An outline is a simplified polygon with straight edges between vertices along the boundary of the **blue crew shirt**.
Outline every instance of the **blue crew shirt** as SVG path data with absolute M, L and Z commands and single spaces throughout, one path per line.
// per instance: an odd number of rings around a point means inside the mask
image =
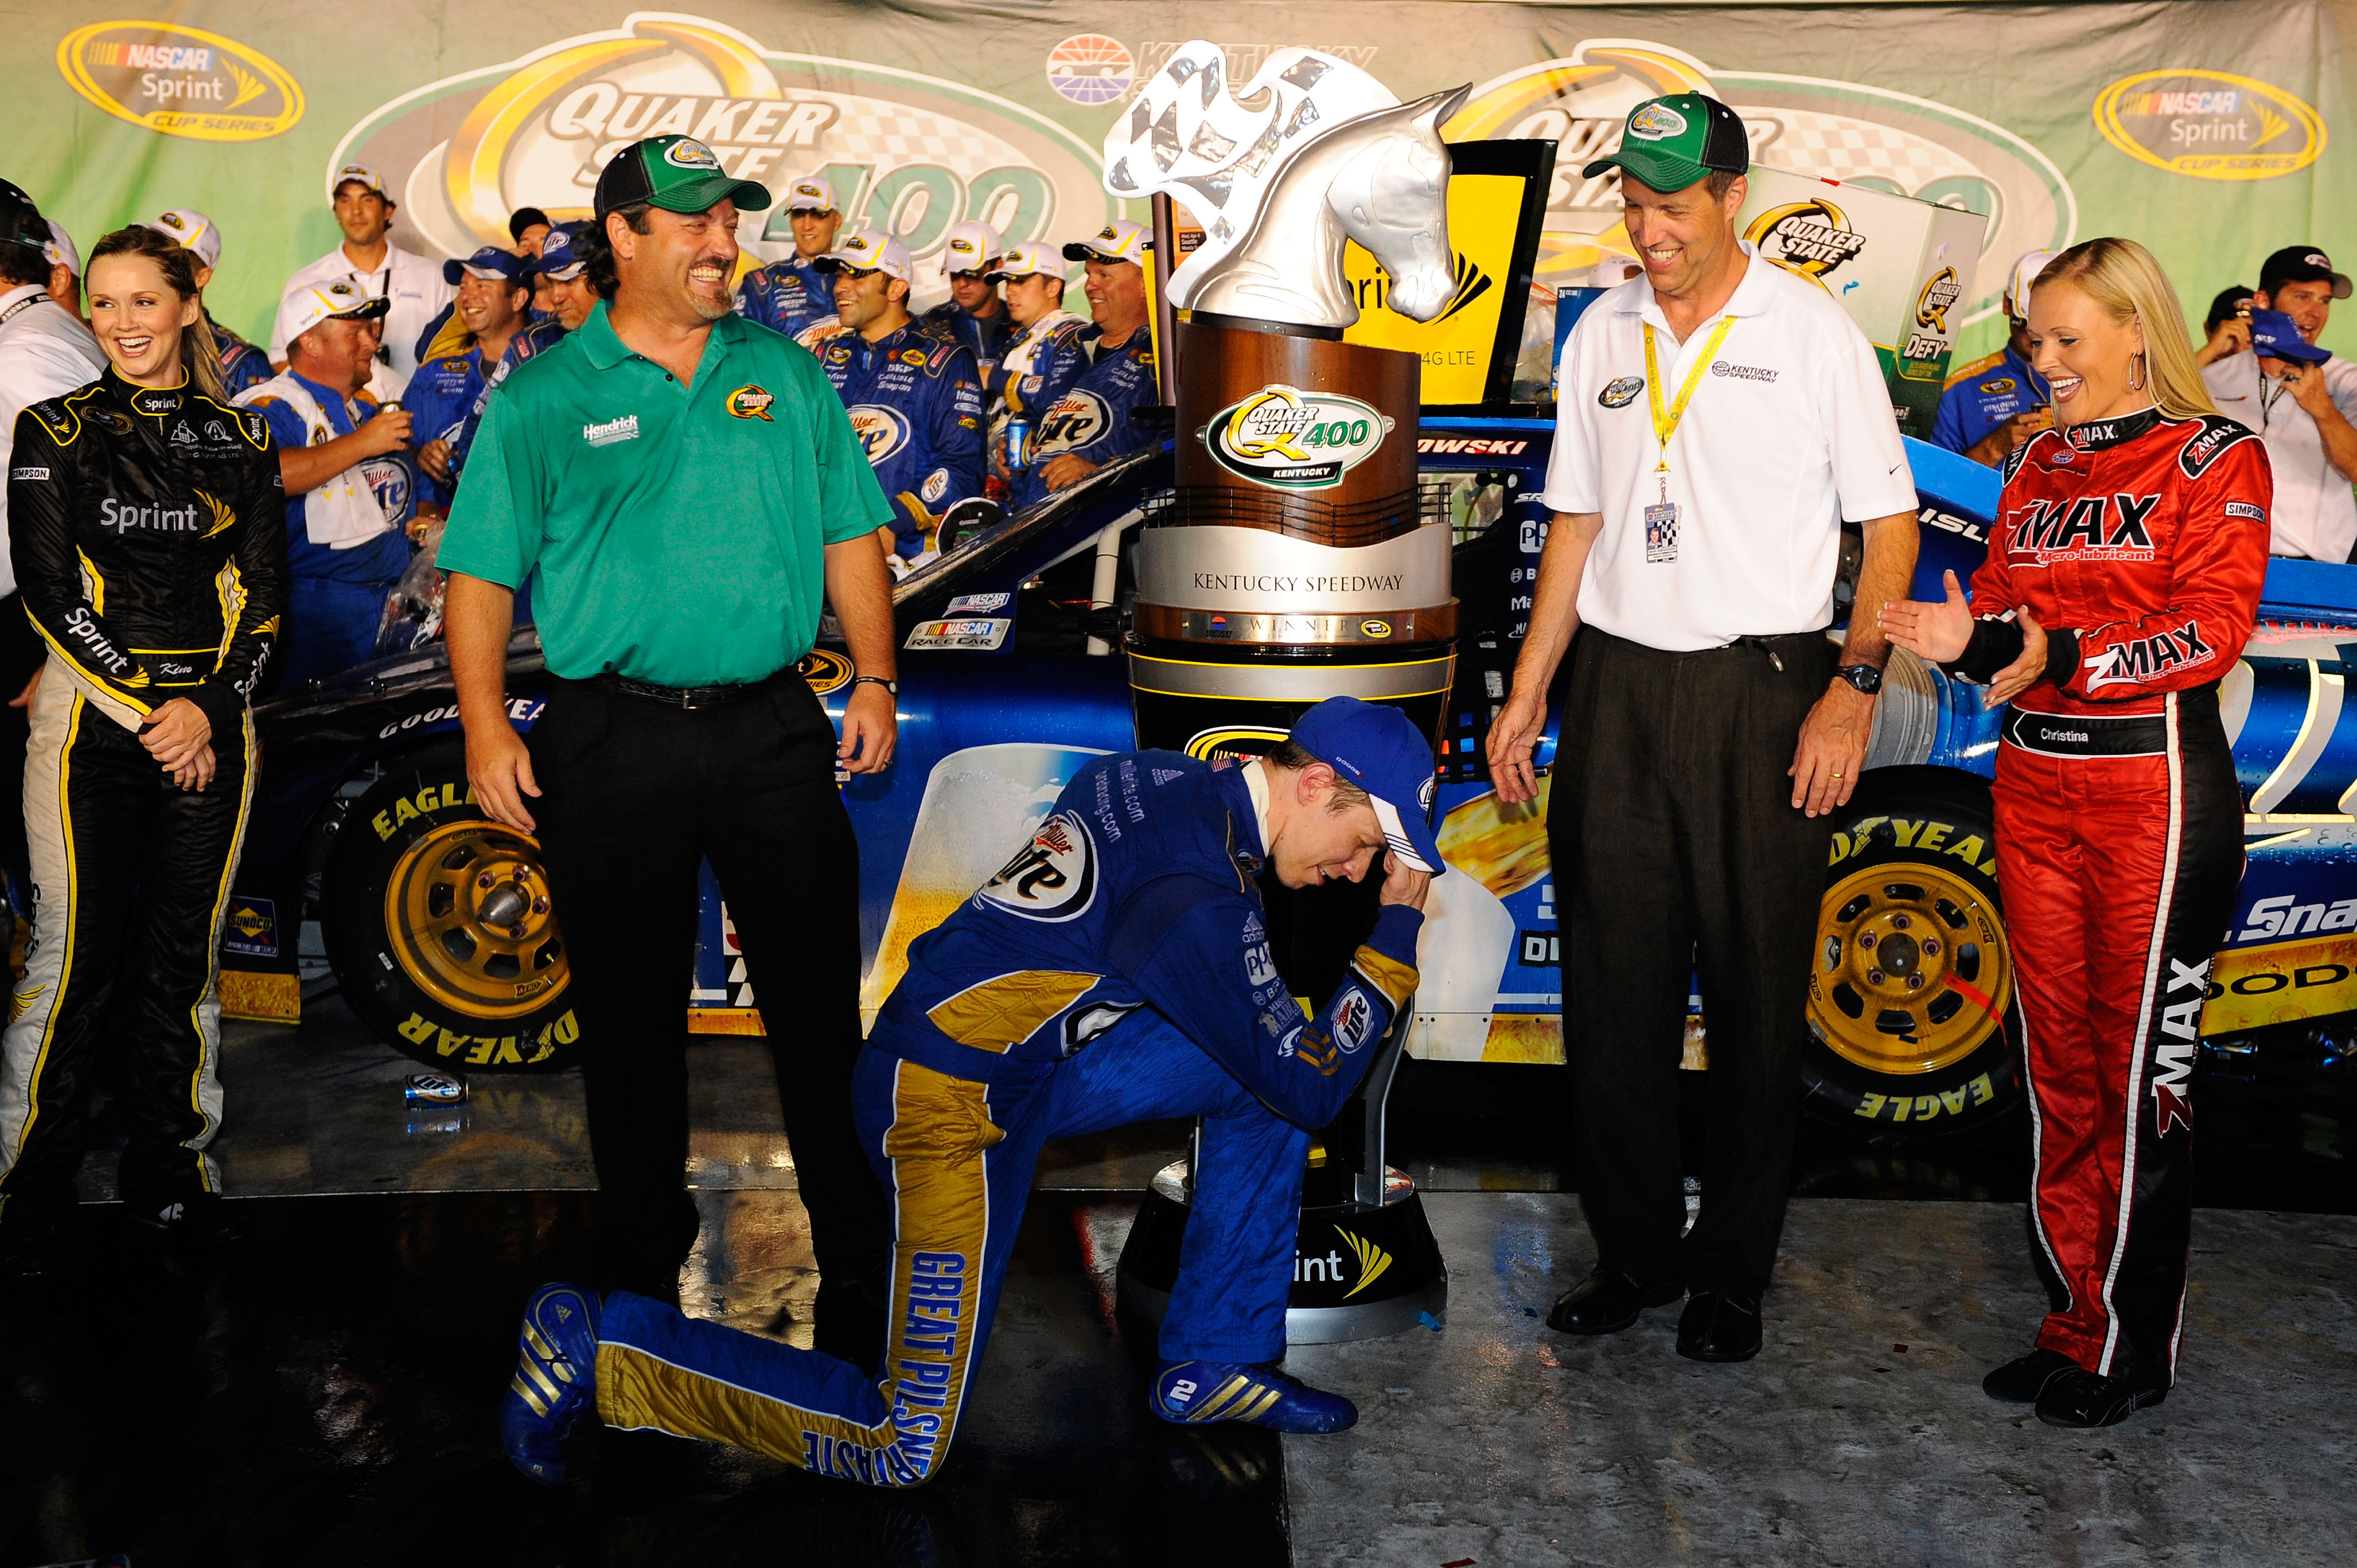
M 1146 438 L 1132 422 L 1135 411 L 1156 401 L 1156 377 L 1148 329 L 1140 326 L 1119 347 L 1098 347 L 1094 361 L 1060 399 L 1036 419 L 1033 462 L 1018 478 L 1015 494 L 1017 510 L 1028 507 L 1050 493 L 1041 475 L 1055 457 L 1070 454 L 1100 467 L 1143 446 Z
M 1933 445 L 1963 454 L 2014 415 L 2038 404 L 2052 402 L 2048 385 L 2009 346 L 1966 366 L 1950 375 L 1935 416 L 1931 440 Z
M 375 538 L 342 551 L 312 542 L 306 524 L 307 494 L 295 494 L 288 497 L 286 524 L 289 574 L 294 578 L 359 585 L 386 585 L 401 577 L 413 551 L 400 515 L 387 510 L 395 526 Z M 350 434 L 379 412 L 379 405 L 366 391 L 346 397 L 297 373 L 294 378 L 318 402 L 336 437 Z M 414 499 L 406 478 L 406 466 L 371 457 L 361 465 L 382 505 L 392 499 L 404 514 L 414 513 Z M 253 405 L 264 415 L 282 449 L 301 449 L 309 443 L 304 420 L 292 406 L 272 397 Z
M 748 273 L 740 284 L 736 299 L 738 314 L 792 338 L 813 324 L 837 318 L 832 279 L 798 255 Z

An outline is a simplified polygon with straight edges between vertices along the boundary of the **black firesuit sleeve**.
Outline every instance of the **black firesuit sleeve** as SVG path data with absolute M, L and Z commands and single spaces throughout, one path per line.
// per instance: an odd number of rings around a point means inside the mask
M 235 723 L 259 684 L 281 629 L 287 596 L 286 506 L 276 445 L 263 416 L 240 409 L 239 430 L 257 449 L 245 465 L 236 519 L 228 535 L 231 542 L 231 580 L 223 594 L 224 619 L 231 625 L 217 668 L 188 695 L 218 730 Z
M 118 725 L 135 730 L 157 703 L 151 675 L 103 620 L 103 607 L 88 594 L 72 524 L 75 481 L 73 443 L 100 439 L 70 413 L 63 413 L 64 437 L 38 407 L 22 413 L 17 421 L 8 483 L 8 519 L 12 564 L 28 618 L 42 639 L 87 697 Z
M 1291 1123 L 1312 1131 L 1329 1124 L 1357 1088 L 1379 1042 L 1416 986 L 1415 950 L 1423 914 L 1405 905 L 1385 906 L 1366 942 L 1356 950 L 1343 983 L 1318 1017 L 1305 1015 L 1272 961 L 1261 910 L 1251 898 L 1201 877 L 1178 874 L 1147 883 L 1130 897 L 1114 918 L 1108 947 L 1110 960 L 1152 1004 L 1223 1068 Z

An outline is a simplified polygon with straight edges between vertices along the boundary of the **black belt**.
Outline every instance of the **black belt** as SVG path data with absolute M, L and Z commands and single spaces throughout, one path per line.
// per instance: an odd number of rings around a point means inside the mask
M 2113 717 L 2043 714 L 2016 707 L 2009 709 L 2001 730 L 2005 741 L 2023 750 L 2040 754 L 2075 757 L 2109 757 L 2163 755 L 2168 749 L 2168 725 L 2164 714 L 2130 715 Z
M 640 682 L 608 673 L 594 677 L 591 683 L 619 695 L 686 712 L 722 707 L 752 698 L 776 687 L 784 679 L 796 673 L 791 666 L 758 682 L 683 688 Z

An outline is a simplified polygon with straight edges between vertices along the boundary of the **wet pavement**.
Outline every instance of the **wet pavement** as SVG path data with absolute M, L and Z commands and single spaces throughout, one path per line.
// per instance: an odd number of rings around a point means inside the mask
M 2164 1562 L 2303 1562 L 2301 1541 L 2357 1538 L 2344 1485 L 2304 1486 L 2302 1474 L 2345 1477 L 2354 1432 L 2337 1411 L 2357 1379 L 2357 1190 L 2348 1167 L 2355 1081 L 2335 1039 L 2297 1031 L 2205 1055 L 2197 1081 L 2201 1201 L 2186 1393 L 2115 1434 L 2063 1438 L 1986 1404 L 1971 1383 L 2035 1323 L 2037 1288 L 2022 1232 L 2026 1129 L 2018 1122 L 1902 1150 L 1816 1128 L 1804 1139 L 1767 1354 L 1754 1368 L 1702 1371 L 1669 1354 L 1674 1312 L 1603 1345 L 1549 1336 L 1537 1317 L 1587 1266 L 1556 1069 L 1406 1062 L 1391 1100 L 1392 1158 L 1421 1185 L 1454 1274 L 1447 1325 L 1364 1345 L 1297 1350 L 1295 1369 L 1360 1398 L 1367 1419 L 1344 1437 L 1284 1440 L 1243 1428 L 1182 1433 L 1151 1421 L 1142 1402 L 1150 1337 L 1115 1317 L 1112 1270 L 1147 1178 L 1184 1149 L 1183 1122 L 1050 1146 L 974 1393 L 972 1418 L 937 1483 L 910 1497 L 881 1497 L 730 1451 L 641 1434 L 584 1433 L 565 1487 L 544 1493 L 508 1468 L 492 1429 L 523 1294 L 585 1259 L 589 1167 L 577 1078 L 476 1077 L 460 1108 L 404 1109 L 399 1086 L 415 1066 L 366 1037 L 330 999 L 297 1031 L 231 1026 L 221 1160 L 254 1242 L 235 1267 L 188 1273 L 136 1245 L 113 1205 L 86 1203 L 84 1276 L 59 1311 L 0 1319 L 0 1568 L 128 1554 L 135 1564 L 955 1564 L 1313 1563 L 2119 1561 L 2141 1540 Z M 716 1037 L 692 1056 L 696 1128 L 688 1175 L 706 1222 L 682 1290 L 694 1314 L 805 1343 L 815 1276 L 764 1044 Z M 112 1152 L 97 1149 L 85 1171 L 85 1197 L 112 1196 Z

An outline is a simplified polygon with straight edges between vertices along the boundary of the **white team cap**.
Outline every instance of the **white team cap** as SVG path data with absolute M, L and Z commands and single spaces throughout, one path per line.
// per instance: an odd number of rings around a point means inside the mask
M 824 212 L 834 210 L 835 199 L 830 181 L 820 176 L 806 176 L 796 178 L 790 186 L 787 199 L 788 213 L 802 211 Z
M 978 220 L 966 220 L 952 225 L 944 238 L 942 268 L 944 276 L 963 273 L 973 274 L 986 273 L 1004 250 L 1004 239 L 995 229 Z
M 2002 296 L 2003 309 L 2009 319 L 2026 319 L 2031 288 L 2040 273 L 2056 258 L 2057 252 L 2042 249 L 2027 252 L 2016 261 Z
M 77 248 L 63 226 L 52 219 L 45 220 L 52 239 L 42 247 L 44 255 L 51 265 L 63 265 L 78 278 L 82 274 L 81 260 Z
M 1042 275 L 1062 278 L 1064 270 L 1058 253 L 1048 244 L 1035 241 L 1020 242 L 1006 249 L 987 275 L 991 282 L 1004 282 L 1025 276 Z
M 840 236 L 834 249 L 815 259 L 814 265 L 823 272 L 875 270 L 903 282 L 913 284 L 913 263 L 903 242 L 877 229 L 863 227 Z
M 221 248 L 219 231 L 206 214 L 192 209 L 179 208 L 163 213 L 153 225 L 184 248 L 194 252 L 201 264 L 210 268 L 217 265 Z

